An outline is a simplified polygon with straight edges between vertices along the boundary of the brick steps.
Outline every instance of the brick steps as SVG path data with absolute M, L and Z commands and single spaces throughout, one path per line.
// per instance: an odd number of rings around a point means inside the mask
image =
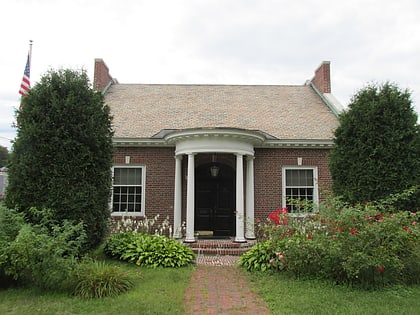
M 221 256 L 239 256 L 251 249 L 251 247 L 257 242 L 254 240 L 249 240 L 243 243 L 237 243 L 232 240 L 234 239 L 219 239 L 221 240 L 215 239 L 208 240 L 204 239 L 199 239 L 194 243 L 187 243 L 188 247 L 189 245 L 195 254 L 200 255 L 208 255 L 212 256 L 216 255 Z

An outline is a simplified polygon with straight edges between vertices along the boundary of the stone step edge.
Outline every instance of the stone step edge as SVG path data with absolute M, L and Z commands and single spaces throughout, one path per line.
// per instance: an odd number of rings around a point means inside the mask
M 191 248 L 195 254 L 200 255 L 226 255 L 239 256 L 251 249 L 249 248 Z
M 187 243 L 183 243 L 185 244 L 192 248 L 246 248 L 250 248 L 256 244 L 256 241 L 250 241 L 241 243 L 229 242 L 219 242 L 216 241 L 212 242 L 203 242 Z

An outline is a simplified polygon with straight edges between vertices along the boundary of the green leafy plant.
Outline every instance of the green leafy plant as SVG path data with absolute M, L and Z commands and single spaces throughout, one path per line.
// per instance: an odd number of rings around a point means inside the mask
M 100 298 L 111 296 L 116 296 L 127 291 L 135 285 L 128 275 L 120 267 L 103 262 L 93 261 L 89 261 L 78 264 L 75 274 L 75 285 L 72 294 L 85 299 Z
M 168 267 L 179 267 L 187 265 L 193 260 L 195 256 L 191 249 L 175 240 L 164 236 L 156 235 L 133 233 L 120 233 L 112 235 L 106 240 L 104 250 L 107 255 L 121 260 L 130 262 L 142 266 L 159 267 L 157 266 Z
M 242 255 L 239 260 L 239 264 L 247 270 L 250 271 L 266 271 L 278 267 L 274 263 L 276 255 L 275 244 L 270 240 L 260 242 L 253 246 L 252 249 Z
M 0 287 L 6 287 L 12 284 L 14 281 L 11 276 L 10 276 L 5 273 L 5 269 L 8 263 L 8 254 L 7 250 L 10 244 L 16 237 L 24 224 L 24 219 L 22 214 L 14 210 L 5 207 L 0 204 Z
M 32 210 L 42 217 L 42 224 L 34 224 L 25 223 L 21 225 L 17 234 L 13 239 L 2 247 L 1 254 L 0 264 L 5 274 L 20 282 L 26 283 L 30 283 L 42 289 L 63 290 L 68 288 L 70 275 L 76 266 L 79 256 L 81 248 L 85 241 L 86 236 L 82 223 L 76 224 L 66 220 L 60 224 L 56 224 L 49 220 L 48 210 Z
M 86 240 L 87 249 L 96 247 L 107 234 L 109 225 L 109 193 L 112 179 L 111 172 L 113 150 L 110 108 L 106 105 L 102 93 L 92 90 L 86 70 L 77 71 L 66 69 L 48 71 L 31 89 L 27 96 L 22 100 L 22 104 L 17 113 L 17 134 L 8 166 L 8 184 L 5 202 L 8 207 L 17 209 L 25 215 L 27 220 L 37 224 L 29 210 L 32 207 L 53 209 L 54 218 L 61 222 L 65 220 L 71 220 L 77 223 L 84 222 L 88 236 Z
M 395 194 L 420 183 L 420 127 L 418 123 L 418 116 L 414 108 L 410 91 L 403 89 L 392 83 L 386 82 L 382 84 L 370 84 L 357 92 L 352 98 L 347 110 L 339 115 L 340 125 L 335 129 L 334 146 L 330 153 L 330 170 L 333 181 L 333 190 L 336 195 L 342 196 L 345 200 L 354 204 L 365 200 L 376 201 L 385 198 L 390 194 Z M 406 206 L 417 206 L 419 205 L 409 201 Z M 405 210 L 415 210 L 406 207 Z
M 319 206 L 320 212 L 300 218 L 291 217 L 282 212 L 281 220 L 274 220 L 270 232 L 271 245 L 266 248 L 264 243 L 246 254 L 241 258 L 242 264 L 247 270 L 263 270 L 274 269 L 290 271 L 298 277 L 319 277 L 332 280 L 338 283 L 346 283 L 371 287 L 388 284 L 402 284 L 418 283 L 420 276 L 420 255 L 418 217 L 416 213 L 407 211 L 400 211 L 395 213 L 385 212 L 387 204 L 368 203 L 351 206 L 337 199 L 333 199 Z

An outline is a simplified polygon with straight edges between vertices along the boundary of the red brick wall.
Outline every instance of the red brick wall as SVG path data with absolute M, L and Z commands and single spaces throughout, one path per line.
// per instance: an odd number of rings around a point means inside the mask
M 93 85 L 94 89 L 98 91 L 102 91 L 113 79 L 109 73 L 109 69 L 105 63 L 102 59 L 95 59 L 94 72 L 94 78 Z
M 331 93 L 331 89 L 330 70 L 330 62 L 326 61 L 324 61 L 315 72 L 315 76 L 314 77 L 311 81 L 315 86 L 321 93 Z
M 329 150 L 315 149 L 255 149 L 254 169 L 255 201 L 255 209 L 256 217 L 263 219 L 267 217 L 270 212 L 279 208 L 282 206 L 282 166 L 298 166 L 297 158 L 302 157 L 302 166 L 318 166 L 318 180 L 319 196 L 321 200 L 327 191 L 331 191 L 332 183 L 328 165 L 328 154 Z
M 297 158 L 302 157 L 302 166 L 318 166 L 318 177 L 319 195 L 321 200 L 325 192 L 330 191 L 332 183 L 328 167 L 328 150 L 322 149 L 256 149 L 254 163 L 255 181 L 255 218 L 265 219 L 271 211 L 275 210 L 282 206 L 282 166 L 298 166 Z M 145 212 L 147 217 L 151 218 L 158 214 L 163 218 L 169 215 L 171 224 L 173 224 L 174 185 L 175 167 L 174 148 L 117 148 L 114 158 L 114 165 L 125 165 L 125 156 L 130 156 L 130 165 L 146 165 L 146 183 Z M 182 165 L 183 171 L 182 179 L 183 191 L 183 211 L 182 220 L 185 221 L 186 189 L 187 160 L 184 156 Z M 225 163 L 234 167 L 236 161 L 234 155 L 224 154 L 226 155 L 217 155 L 217 160 Z M 195 160 L 196 167 L 203 163 L 210 162 L 211 155 L 198 154 Z
M 130 165 L 146 165 L 145 213 L 148 218 L 152 218 L 159 213 L 162 220 L 168 215 L 170 216 L 171 224 L 173 224 L 174 185 L 175 167 L 174 148 L 117 148 L 114 157 L 114 165 L 125 165 L 125 156 L 130 156 Z

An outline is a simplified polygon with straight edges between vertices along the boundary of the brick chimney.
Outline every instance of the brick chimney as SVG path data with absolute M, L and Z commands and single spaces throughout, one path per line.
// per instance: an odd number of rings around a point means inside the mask
M 109 70 L 107 66 L 103 60 L 99 58 L 97 58 L 96 60 L 95 58 L 94 72 L 94 76 L 93 85 L 94 89 L 98 91 L 102 91 L 107 87 L 110 82 L 114 82 L 114 80 L 109 73 Z
M 313 77 L 311 81 L 318 90 L 319 92 L 324 93 L 331 93 L 330 69 L 330 61 L 323 61 L 320 66 L 319 66 L 315 72 L 315 76 Z

